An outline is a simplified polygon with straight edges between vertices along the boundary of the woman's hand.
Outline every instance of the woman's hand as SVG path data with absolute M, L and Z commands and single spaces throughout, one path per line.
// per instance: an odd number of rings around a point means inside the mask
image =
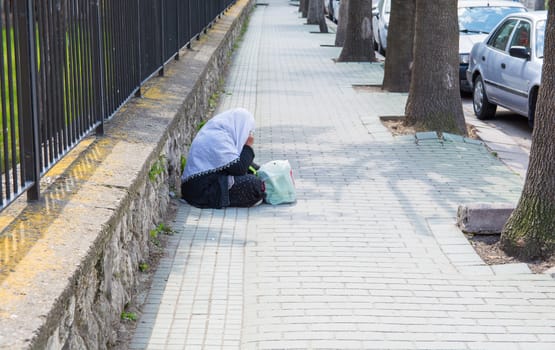
M 248 138 L 245 144 L 251 147 L 253 146 L 254 142 L 254 137 L 251 133 L 248 137 Z

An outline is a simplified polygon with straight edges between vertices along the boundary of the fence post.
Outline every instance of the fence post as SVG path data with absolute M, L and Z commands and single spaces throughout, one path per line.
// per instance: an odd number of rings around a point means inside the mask
M 27 196 L 28 200 L 38 200 L 40 196 L 40 155 L 39 126 L 37 92 L 36 40 L 35 29 L 33 0 L 17 0 L 17 8 L 19 39 L 18 45 L 19 51 L 20 89 L 18 94 L 19 108 L 22 124 L 22 134 L 21 146 L 23 149 L 22 171 L 23 171 L 26 184 L 32 183 L 31 187 L 27 190 Z
M 138 0 L 136 1 L 137 5 L 137 36 L 138 34 L 137 41 L 138 45 L 137 56 L 137 60 L 139 71 L 138 70 L 139 81 L 139 85 L 135 93 L 135 97 L 139 98 L 142 97 L 142 93 L 141 88 L 143 83 L 142 80 L 143 79 L 142 74 L 142 67 L 141 44 L 141 36 L 142 38 L 141 31 L 141 2 L 142 1 Z
M 176 41 L 176 45 L 177 51 L 174 57 L 174 58 L 177 62 L 180 58 L 179 55 L 181 47 L 181 41 L 182 43 L 181 36 L 181 22 L 180 24 L 181 17 L 181 13 L 179 5 L 177 5 L 176 8 Z M 176 3 L 179 4 L 179 2 Z
M 102 33 L 102 20 L 100 8 L 100 0 L 91 0 L 90 4 L 93 10 L 93 15 L 96 25 L 96 26 L 93 30 L 93 45 L 97 46 L 96 57 L 93 57 L 94 62 L 93 64 L 94 80 L 96 96 L 97 103 L 96 101 L 95 111 L 97 122 L 100 122 L 95 131 L 97 135 L 104 135 L 105 100 L 104 81 L 105 72 Z
M 192 44 L 191 43 L 193 39 L 192 37 L 192 33 L 193 29 L 191 15 L 191 9 L 192 5 L 191 4 L 191 0 L 186 0 L 187 2 L 187 17 L 183 19 L 187 21 L 188 28 L 187 35 L 187 42 L 186 46 L 187 50 L 192 48 Z
M 160 11 L 159 9 L 160 17 L 160 35 L 159 39 L 161 44 L 160 47 L 161 67 L 158 72 L 159 77 L 160 76 L 164 76 L 165 70 L 165 52 L 166 44 L 165 46 L 166 40 L 165 36 L 166 34 L 166 30 L 165 5 L 166 1 L 162 1 L 160 4 Z

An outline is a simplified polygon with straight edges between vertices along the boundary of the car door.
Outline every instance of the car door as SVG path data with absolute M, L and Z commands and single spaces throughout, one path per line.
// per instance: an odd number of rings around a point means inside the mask
M 382 40 L 383 34 L 383 23 L 384 11 L 386 3 L 386 0 L 379 0 L 375 12 L 373 12 L 372 20 L 372 24 L 374 39 L 374 41 L 379 51 L 383 52 L 384 44 L 387 44 Z
M 387 37 L 391 7 L 391 0 L 384 0 L 381 11 L 381 15 L 379 23 L 379 31 L 380 43 L 383 51 L 387 50 Z
M 377 4 L 376 8 L 373 12 L 372 21 L 373 28 L 374 42 L 378 45 L 380 41 L 379 34 L 379 27 L 380 23 L 379 22 L 381 17 L 382 11 L 384 4 L 384 0 L 379 0 Z
M 501 65 L 503 61 L 508 54 L 507 48 L 518 19 L 513 18 L 509 18 L 502 23 L 488 40 L 487 44 L 482 52 L 479 53 L 476 59 L 481 61 L 481 73 L 488 98 L 492 103 L 498 104 L 501 95 L 503 95 L 501 81 Z
M 530 82 L 527 78 L 530 63 L 530 59 L 514 57 L 509 54 L 510 47 L 518 46 L 527 48 L 531 52 L 530 44 L 531 40 L 531 23 L 526 20 L 520 20 L 515 27 L 506 55 L 502 56 L 499 62 L 500 72 L 500 85 L 499 104 L 519 113 L 525 115 L 527 114 L 528 104 L 528 93 Z

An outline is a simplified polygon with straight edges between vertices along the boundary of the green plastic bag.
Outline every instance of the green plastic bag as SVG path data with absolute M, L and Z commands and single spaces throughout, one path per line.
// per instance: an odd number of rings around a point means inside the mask
M 261 165 L 257 173 L 258 177 L 265 183 L 265 202 L 274 205 L 286 203 L 292 203 L 296 201 L 296 192 L 292 169 L 288 160 L 274 160 Z

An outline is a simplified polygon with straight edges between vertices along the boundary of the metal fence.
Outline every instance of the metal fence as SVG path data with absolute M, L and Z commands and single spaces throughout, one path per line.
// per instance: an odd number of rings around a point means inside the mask
M 40 192 L 40 177 L 81 140 L 92 132 L 103 133 L 103 121 L 114 115 L 123 104 L 139 92 L 142 84 L 153 75 L 162 74 L 165 63 L 177 57 L 179 51 L 209 27 L 235 0 L 0 0 L 1 45 L 0 84 L 0 167 L 2 179 L 0 190 L 0 211 L 25 191 L 29 199 L 38 199 Z

